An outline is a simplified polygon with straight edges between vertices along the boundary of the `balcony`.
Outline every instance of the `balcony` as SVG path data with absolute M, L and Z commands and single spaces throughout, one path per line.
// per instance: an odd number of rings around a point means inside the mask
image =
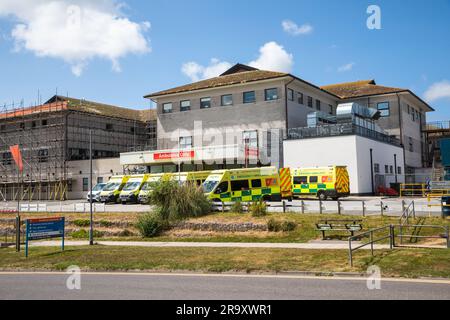
M 355 135 L 398 146 L 401 146 L 401 142 L 397 138 L 390 136 L 350 123 L 344 123 L 340 124 L 324 125 L 312 128 L 293 128 L 288 130 L 288 140 L 297 140 L 302 139 L 321 138 L 329 137 L 346 136 Z

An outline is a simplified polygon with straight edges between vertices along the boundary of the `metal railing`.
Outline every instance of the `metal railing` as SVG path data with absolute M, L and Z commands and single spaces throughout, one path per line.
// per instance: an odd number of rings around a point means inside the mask
M 389 225 L 391 226 L 387 226 L 371 230 L 349 238 L 349 262 L 351 267 L 353 267 L 353 253 L 356 251 L 369 246 L 371 247 L 371 253 L 373 257 L 375 253 L 374 247 L 375 243 L 381 242 L 385 240 L 390 239 L 389 244 L 390 242 L 390 249 L 392 250 L 395 244 L 394 235 L 394 225 Z M 364 243 L 354 248 L 352 245 L 353 242 L 365 237 L 369 235 L 369 242 Z M 378 238 L 375 238 L 374 235 L 377 232 L 385 231 L 389 229 L 389 235 Z
M 305 139 L 311 138 L 328 137 L 342 136 L 349 135 L 357 135 L 399 146 L 402 144 L 397 138 L 369 129 L 350 123 L 342 123 L 340 124 L 325 125 L 312 128 L 305 127 L 301 128 L 292 128 L 288 130 L 288 140 Z
M 426 225 L 391 225 L 387 226 L 371 230 L 349 238 L 349 263 L 351 267 L 353 267 L 354 257 L 354 252 L 363 248 L 370 246 L 372 257 L 375 257 L 375 250 L 374 246 L 375 244 L 389 239 L 389 246 L 390 250 L 400 247 L 407 247 L 401 244 L 400 246 L 396 244 L 396 238 L 400 238 L 402 243 L 404 238 L 409 238 L 412 243 L 413 239 L 446 239 L 446 248 L 450 249 L 450 226 Z M 427 235 L 411 234 L 403 234 L 403 228 L 415 229 L 420 228 L 420 230 L 424 228 L 428 228 L 445 231 L 443 235 Z M 369 241 L 353 248 L 353 242 L 368 236 L 369 237 Z M 389 234 L 375 239 L 375 233 L 385 231 L 389 230 Z M 396 228 L 400 229 L 400 234 L 396 235 Z M 423 248 L 425 247 L 416 245 L 410 247 Z

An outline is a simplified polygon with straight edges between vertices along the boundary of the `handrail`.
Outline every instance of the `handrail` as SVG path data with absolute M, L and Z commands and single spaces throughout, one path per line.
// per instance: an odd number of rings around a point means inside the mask
M 350 266 L 353 267 L 353 252 L 368 246 L 371 245 L 371 253 L 374 257 L 374 244 L 385 240 L 390 238 L 390 249 L 392 250 L 395 245 L 395 241 L 393 235 L 394 234 L 393 225 L 389 225 L 375 229 L 373 229 L 355 236 L 349 237 L 348 242 L 349 240 L 349 258 Z M 352 242 L 363 237 L 369 235 L 370 241 L 359 246 L 354 248 L 352 246 Z M 389 229 L 389 235 L 387 236 L 376 239 L 374 239 L 374 233 L 377 232 L 387 230 L 385 229 Z
M 412 212 L 412 216 L 414 219 L 416 215 L 415 210 L 415 201 L 412 201 L 409 205 L 409 206 L 404 209 L 403 212 L 403 213 L 400 219 L 400 225 L 403 225 L 405 221 L 408 225 L 411 214 Z

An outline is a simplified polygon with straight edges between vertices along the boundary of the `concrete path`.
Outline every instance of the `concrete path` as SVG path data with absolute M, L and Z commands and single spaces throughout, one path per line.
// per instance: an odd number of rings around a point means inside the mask
M 253 248 L 276 249 L 292 249 L 315 250 L 349 250 L 348 242 L 324 241 L 320 241 L 309 243 L 223 243 L 201 242 L 132 242 L 110 241 L 98 241 L 95 245 L 117 247 L 129 247 L 170 248 L 223 248 Z M 42 242 L 38 242 L 30 243 L 30 246 L 37 247 L 57 247 L 61 246 L 61 241 L 46 241 Z M 65 246 L 87 246 L 90 244 L 86 241 L 66 241 Z M 390 249 L 390 245 L 375 245 L 373 249 L 380 250 Z M 354 247 L 358 246 L 361 243 L 353 242 Z M 363 248 L 369 250 L 370 246 Z

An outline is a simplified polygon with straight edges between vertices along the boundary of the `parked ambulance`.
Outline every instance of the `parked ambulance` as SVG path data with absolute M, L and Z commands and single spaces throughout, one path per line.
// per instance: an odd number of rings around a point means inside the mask
M 118 200 L 121 192 L 124 187 L 130 178 L 130 176 L 113 176 L 109 181 L 100 194 L 100 202 L 105 203 L 117 203 Z
M 119 197 L 120 201 L 122 204 L 133 203 L 138 203 L 138 200 L 141 189 L 150 177 L 150 175 L 148 174 L 144 174 L 142 175 L 134 175 L 130 177 L 130 178 L 122 190 Z
M 262 168 L 226 170 L 213 171 L 203 185 L 205 194 L 214 202 L 252 202 L 261 200 L 268 201 L 281 201 L 280 177 L 276 167 L 264 167 Z
M 168 179 L 168 174 L 151 174 L 148 178 L 143 184 L 140 190 L 138 197 L 138 202 L 141 204 L 148 204 L 149 200 L 149 195 L 152 190 L 153 186 L 154 183 L 158 183 L 164 179 Z
M 323 201 L 327 200 L 329 198 L 336 200 L 342 197 L 346 197 L 350 195 L 350 180 L 347 168 L 346 166 L 330 166 L 328 167 L 304 168 L 290 169 L 292 188 L 292 193 L 294 198 L 298 198 L 304 196 L 314 196 Z

